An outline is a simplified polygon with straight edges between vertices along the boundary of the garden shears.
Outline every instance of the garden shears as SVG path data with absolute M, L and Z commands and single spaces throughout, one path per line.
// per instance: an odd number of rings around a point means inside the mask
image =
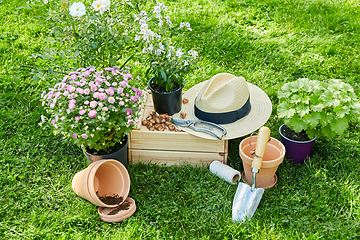
M 226 129 L 219 125 L 214 123 L 201 120 L 180 120 L 172 119 L 173 123 L 179 126 L 183 126 L 188 127 L 195 131 L 200 131 L 205 132 L 211 134 L 216 137 L 220 140 L 224 137 L 227 133 Z M 217 129 L 218 130 L 217 132 L 213 131 L 213 130 Z M 202 127 L 197 127 L 200 125 L 202 125 Z M 221 134 L 216 133 L 218 132 L 221 132 Z

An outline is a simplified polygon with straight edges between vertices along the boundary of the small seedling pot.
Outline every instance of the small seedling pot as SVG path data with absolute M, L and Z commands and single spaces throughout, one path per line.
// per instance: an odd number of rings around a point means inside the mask
M 267 145 L 264 155 L 262 159 L 262 165 L 259 171 L 256 175 L 256 187 L 263 188 L 271 188 L 276 184 L 277 180 L 276 172 L 278 167 L 282 162 L 284 158 L 285 154 L 285 148 L 283 144 L 275 138 L 271 138 Z M 244 171 L 242 174 L 243 181 L 250 185 L 252 184 L 252 177 L 251 166 L 254 155 L 250 154 L 256 147 L 257 136 L 251 136 L 242 140 L 239 146 L 239 153 L 243 163 Z
M 286 137 L 282 134 L 281 130 L 284 125 L 283 125 L 279 128 L 279 132 L 281 136 L 281 141 L 284 145 L 286 149 L 286 156 L 290 159 L 292 159 L 293 163 L 298 164 L 303 164 L 311 154 L 316 137 L 310 140 L 306 141 L 298 141 L 290 139 Z
M 120 222 L 127 218 L 128 218 L 134 214 L 136 210 L 136 205 L 134 199 L 127 197 L 123 204 L 119 205 L 120 206 L 110 208 L 108 207 L 99 207 L 98 209 L 98 213 L 101 219 L 106 222 Z
M 95 205 L 103 207 L 115 207 L 121 204 L 127 198 L 130 188 L 130 178 L 127 170 L 122 163 L 113 159 L 108 160 L 100 160 L 92 163 L 85 169 L 79 172 L 73 177 L 72 184 L 72 188 L 75 193 L 81 197 L 88 200 Z M 116 204 L 111 205 L 107 204 L 100 200 L 99 196 L 117 196 L 122 198 L 122 201 Z

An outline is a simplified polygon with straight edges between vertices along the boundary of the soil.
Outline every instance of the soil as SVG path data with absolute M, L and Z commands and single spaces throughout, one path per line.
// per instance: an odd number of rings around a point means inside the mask
M 311 139 L 307 136 L 307 135 L 305 131 L 303 129 L 302 131 L 298 133 L 290 129 L 285 125 L 281 128 L 281 132 L 283 135 L 284 136 L 292 140 L 299 141 L 307 141 Z
M 102 150 L 96 151 L 98 150 L 87 148 L 86 150 L 89 154 L 94 155 L 106 155 L 117 152 L 118 151 L 125 146 L 127 139 L 126 141 L 127 136 L 126 136 L 122 139 L 121 143 L 122 141 L 121 145 L 120 143 L 116 143 L 113 147 L 108 149 Z
M 117 214 L 120 211 L 124 210 L 128 210 L 130 207 L 130 203 L 129 201 L 125 201 L 124 203 L 118 206 L 108 213 L 108 215 L 113 215 Z
M 155 83 L 153 81 L 150 83 L 150 87 L 154 90 L 158 92 L 172 92 L 177 90 L 182 87 L 178 85 L 179 84 L 174 83 L 174 86 L 172 90 L 168 91 L 166 91 L 165 87 L 160 87 Z
M 120 204 L 123 200 L 123 197 L 120 196 L 116 194 L 110 195 L 99 196 L 98 192 L 96 192 L 97 195 L 102 202 L 108 205 L 116 205 Z

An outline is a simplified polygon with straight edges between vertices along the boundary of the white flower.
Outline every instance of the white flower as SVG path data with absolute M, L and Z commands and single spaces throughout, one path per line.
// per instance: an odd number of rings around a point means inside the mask
M 176 52 L 176 56 L 179 58 L 181 58 L 183 54 L 184 53 L 180 50 L 182 49 L 178 49 Z
M 184 66 L 186 66 L 190 64 L 186 61 L 188 60 L 184 60 Z
M 191 50 L 187 52 L 189 53 L 188 54 L 192 56 L 194 58 L 196 58 L 198 56 L 198 52 L 196 51 Z
M 94 1 L 92 5 L 95 11 L 100 11 L 100 14 L 102 14 L 107 10 L 110 8 L 110 0 L 98 0 Z
M 80 17 L 86 14 L 86 10 L 85 5 L 81 2 L 76 2 L 78 3 L 73 3 L 70 7 L 69 9 L 70 13 L 71 16 L 74 17 Z
M 142 38 L 138 35 L 135 35 L 135 41 L 137 41 L 141 39 Z
M 179 29 L 180 27 L 180 29 L 184 27 L 186 27 L 189 31 L 193 31 L 192 30 L 190 26 L 190 23 L 188 22 L 181 22 L 180 25 Z

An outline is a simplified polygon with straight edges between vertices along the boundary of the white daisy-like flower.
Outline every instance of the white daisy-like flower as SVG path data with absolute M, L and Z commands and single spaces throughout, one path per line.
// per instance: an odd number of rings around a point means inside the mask
M 85 5 L 81 2 L 76 2 L 78 3 L 73 3 L 70 7 L 69 9 L 70 13 L 71 16 L 74 17 L 80 17 L 86 14 L 86 10 Z
M 110 0 L 97 0 L 93 2 L 92 7 L 93 7 L 95 11 L 100 11 L 100 14 L 102 14 L 107 10 L 110 8 Z

